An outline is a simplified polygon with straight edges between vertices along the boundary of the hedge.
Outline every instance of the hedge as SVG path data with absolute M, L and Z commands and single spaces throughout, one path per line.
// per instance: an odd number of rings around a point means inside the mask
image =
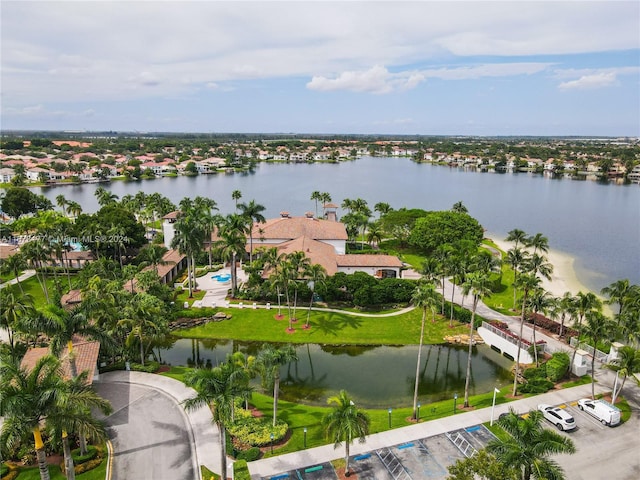
M 553 382 L 557 382 L 565 376 L 569 369 L 570 364 L 570 360 L 569 355 L 565 352 L 555 352 L 552 356 L 546 363 L 546 371 L 548 379 Z
M 80 454 L 80 449 L 75 449 L 71 452 L 73 460 L 75 465 L 78 465 L 93 459 L 98 455 L 98 449 L 94 446 L 89 445 L 87 448 L 87 452 L 84 456 Z
M 153 361 L 149 361 L 144 366 L 139 363 L 130 362 L 130 371 L 137 371 L 149 373 L 154 373 L 158 370 L 160 366 L 159 362 Z M 117 371 L 126 370 L 126 363 L 121 361 L 113 364 L 108 365 L 99 369 L 100 373 L 104 373 L 113 371 Z
M 233 465 L 233 476 L 234 480 L 251 480 L 251 477 L 248 468 L 246 460 L 237 460 Z

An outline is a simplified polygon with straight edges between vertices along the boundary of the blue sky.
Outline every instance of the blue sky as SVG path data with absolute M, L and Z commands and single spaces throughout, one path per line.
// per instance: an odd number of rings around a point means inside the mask
M 640 1 L 450 1 L 446 2 L 318 1 L 275 2 L 271 1 L 19 1 L 1 1 L 1 129 L 215 132 L 261 132 L 454 135 L 577 135 L 640 136 Z

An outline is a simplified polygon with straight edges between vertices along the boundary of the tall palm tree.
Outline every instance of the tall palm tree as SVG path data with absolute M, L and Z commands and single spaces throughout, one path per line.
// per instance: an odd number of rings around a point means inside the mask
M 549 262 L 548 262 L 546 257 L 537 253 L 533 253 L 531 256 L 526 259 L 523 266 L 525 270 L 534 275 L 550 280 L 553 272 L 553 265 Z
M 232 368 L 226 363 L 221 363 L 220 365 L 211 369 L 194 369 L 185 374 L 185 384 L 193 388 L 197 395 L 182 402 L 186 410 L 193 410 L 207 405 L 212 409 L 213 421 L 219 429 L 220 439 L 221 478 L 227 479 L 226 438 L 226 425 L 231 421 L 235 398 L 243 396 L 244 386 L 237 379 L 236 375 L 237 369 Z
M 466 409 L 469 405 L 469 391 L 471 372 L 471 365 L 474 329 L 475 315 L 478 304 L 481 299 L 491 294 L 490 281 L 488 274 L 484 272 L 471 272 L 467 277 L 465 282 L 462 286 L 464 295 L 472 294 L 473 298 L 472 307 L 472 314 L 470 322 L 469 333 L 468 356 L 465 383 L 464 406 Z
M 176 249 L 187 258 L 187 271 L 189 295 L 190 299 L 193 295 L 193 289 L 195 286 L 195 257 L 202 247 L 202 242 L 204 235 L 201 225 L 197 223 L 196 219 L 187 214 L 181 214 L 175 223 L 175 235 L 171 244 L 171 248 Z
M 306 267 L 304 274 L 304 277 L 308 282 L 311 291 L 309 308 L 308 310 L 306 323 L 304 328 L 308 329 L 309 327 L 310 315 L 314 300 L 315 290 L 319 285 L 323 285 L 325 281 L 327 276 L 326 271 L 322 265 L 318 264 L 311 264 Z
M 239 190 L 234 190 L 231 195 L 232 200 L 234 200 L 236 209 L 237 211 L 238 205 L 238 200 L 242 198 L 242 192 Z
M 630 290 L 631 286 L 628 279 L 619 280 L 601 289 L 601 294 L 608 297 L 607 303 L 612 304 L 617 303 L 619 308 L 618 311 L 618 316 L 622 313 L 624 305 L 624 301 Z
M 519 244 L 526 244 L 527 238 L 527 234 L 522 230 L 517 228 L 508 232 L 506 239 L 507 242 L 514 242 L 514 248 L 517 249 Z
M 618 392 L 621 392 L 628 377 L 632 376 L 636 373 L 640 372 L 640 351 L 630 346 L 624 346 L 619 349 L 617 358 L 613 359 L 610 363 L 604 365 L 604 367 L 614 371 L 620 376 L 622 377 L 622 383 L 618 389 L 613 391 L 612 403 L 615 403 Z
M 237 260 L 245 252 L 246 240 L 245 234 L 247 226 L 246 219 L 238 215 L 231 214 L 225 217 L 219 228 L 219 240 L 213 243 L 215 247 L 224 260 L 230 261 L 231 267 L 231 293 L 233 297 L 238 287 L 237 274 Z
M 326 213 L 326 205 L 330 203 L 332 200 L 331 194 L 327 192 L 323 192 L 321 193 L 321 197 L 320 199 L 322 203 L 323 214 L 323 218 L 325 217 Z
M 56 196 L 56 203 L 61 209 L 63 215 L 66 215 L 67 212 L 66 207 L 68 202 L 65 196 L 61 194 L 60 194 Z
M 139 347 L 141 364 L 144 365 L 144 361 L 149 347 L 154 338 L 158 338 L 167 333 L 167 323 L 159 320 L 165 318 L 164 311 L 164 304 L 158 298 L 143 292 L 132 296 L 129 303 L 124 309 L 123 314 L 123 318 L 119 320 L 118 325 L 124 327 L 129 332 L 126 341 L 126 346 L 130 346 L 137 340 Z
M 102 187 L 98 187 L 94 193 L 100 206 L 103 207 L 110 204 L 116 203 L 118 199 L 117 195 Z
M 334 442 L 334 448 L 338 448 L 344 441 L 345 445 L 345 475 L 350 476 L 349 465 L 349 448 L 354 439 L 359 439 L 360 443 L 364 443 L 369 432 L 370 420 L 367 414 L 359 410 L 355 405 L 351 398 L 345 390 L 341 390 L 339 394 L 328 399 L 328 404 L 334 405 L 333 409 L 323 417 L 322 424 L 325 430 L 327 438 Z
M 549 249 L 548 238 L 544 236 L 540 233 L 536 233 L 536 234 L 526 239 L 525 243 L 529 248 L 534 247 L 533 254 L 536 254 L 538 251 L 547 253 Z
M 413 409 L 412 418 L 417 421 L 417 406 L 420 374 L 421 354 L 424 338 L 424 334 L 427 309 L 431 309 L 433 322 L 435 319 L 435 310 L 438 302 L 435 290 L 434 283 L 420 283 L 416 288 L 413 294 L 411 301 L 414 306 L 422 309 L 422 314 L 418 353 L 416 367 L 416 375 L 414 387 Z
M 277 409 L 280 380 L 280 368 L 285 365 L 298 359 L 294 346 L 288 345 L 278 348 L 270 344 L 265 344 L 256 357 L 256 364 L 262 378 L 263 387 L 273 386 L 273 427 L 276 427 L 277 415 Z
M 592 398 L 595 399 L 595 361 L 596 357 L 595 352 L 600 341 L 609 340 L 613 333 L 615 326 L 613 322 L 602 314 L 602 312 L 595 310 L 589 310 L 585 316 L 585 323 L 583 327 L 583 333 L 593 346 L 594 350 L 593 354 L 591 356 L 591 374 Z
M 523 292 L 520 326 L 518 338 L 516 361 L 513 389 L 513 396 L 517 395 L 517 384 L 520 371 L 520 357 L 522 346 L 522 340 L 524 324 L 526 312 L 527 300 L 530 292 L 539 286 L 540 282 L 540 279 L 530 274 L 522 274 L 518 280 L 518 286 Z
M 18 362 L 4 359 L 0 363 L 0 373 L 3 380 L 0 384 L 0 413 L 5 419 L 0 436 L 0 442 L 10 448 L 20 442 L 29 432 L 33 435 L 37 461 L 42 480 L 49 480 L 50 478 L 41 432 L 42 423 L 54 426 L 63 426 L 67 430 L 82 430 L 89 433 L 104 433 L 100 423 L 93 421 L 87 412 L 89 407 L 98 407 L 107 413 L 110 409 L 108 405 L 92 391 L 88 389 L 78 390 L 76 384 L 62 379 L 59 360 L 50 355 L 45 355 L 39 359 L 31 371 L 21 368 Z M 81 379 L 86 382 L 86 376 Z
M 28 263 L 24 256 L 20 251 L 14 254 L 3 260 L 0 266 L 3 272 L 11 272 L 15 277 L 19 288 L 21 293 L 24 294 L 24 291 L 19 277 L 22 271 L 28 268 Z
M 498 424 L 511 435 L 490 441 L 486 448 L 503 465 L 508 468 L 516 468 L 520 473 L 520 480 L 529 480 L 533 477 L 539 479 L 543 478 L 561 480 L 565 478 L 562 468 L 550 457 L 559 454 L 573 454 L 576 450 L 572 440 L 561 433 L 542 427 L 543 417 L 541 412 L 536 410 L 529 412 L 526 418 L 522 418 L 511 409 L 509 413 L 498 420 Z
M 602 307 L 602 302 L 594 293 L 590 292 L 585 293 L 580 291 L 576 296 L 574 302 L 574 306 L 577 317 L 577 322 L 574 326 L 578 333 L 574 347 L 570 366 L 574 364 L 576 353 L 579 347 L 582 334 L 583 321 L 587 313 L 587 312 L 595 310 L 600 311 Z
M 513 292 L 513 310 L 517 309 L 516 308 L 516 301 L 517 285 L 518 275 L 522 267 L 528 259 L 528 252 L 520 248 L 515 247 L 507 251 L 506 262 L 512 269 L 514 273 Z
M 73 201 L 69 201 L 67 204 L 67 210 L 69 214 L 73 216 L 74 219 L 78 217 L 82 212 L 82 206 L 77 202 Z
M 248 204 L 242 203 L 237 206 L 240 210 L 240 215 L 247 219 L 249 224 L 248 231 L 250 238 L 250 262 L 253 262 L 253 235 L 254 223 L 260 224 L 265 222 L 266 220 L 262 213 L 266 208 L 262 205 L 257 203 L 252 199 Z
M 539 367 L 538 356 L 538 352 L 536 340 L 536 321 L 538 312 L 547 313 L 552 306 L 554 301 L 552 295 L 548 292 L 541 288 L 538 288 L 533 290 L 529 298 L 529 307 L 532 313 L 533 338 L 534 348 L 533 350 L 536 367 Z
M 26 294 L 18 295 L 11 288 L 0 289 L 0 327 L 4 329 L 7 333 L 10 354 L 12 358 L 16 358 L 15 343 L 15 333 L 25 330 L 25 325 L 29 324 L 30 318 L 36 316 L 36 312 L 33 306 L 33 302 L 31 296 Z
M 559 336 L 562 337 L 564 332 L 564 327 L 567 314 L 571 320 L 576 312 L 575 305 L 575 300 L 571 292 L 566 291 L 558 300 L 558 307 L 560 310 L 560 318 L 561 320 L 560 325 Z
M 46 280 L 46 263 L 50 257 L 50 252 L 47 245 L 41 240 L 33 240 L 22 245 L 21 252 L 26 260 L 30 263 L 33 269 L 36 270 L 36 277 L 44 293 L 47 303 L 49 302 L 49 295 Z M 40 270 L 40 275 L 38 275 L 38 270 Z
M 322 195 L 320 191 L 313 191 L 311 195 L 310 200 L 315 201 L 315 211 L 316 219 L 318 216 L 318 201 L 322 200 Z
M 374 205 L 374 211 L 378 212 L 380 217 L 381 217 L 393 210 L 391 206 L 387 203 L 383 202 L 379 202 Z

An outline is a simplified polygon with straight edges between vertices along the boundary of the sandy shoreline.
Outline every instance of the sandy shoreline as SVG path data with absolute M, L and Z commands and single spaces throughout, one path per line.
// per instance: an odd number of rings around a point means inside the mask
M 542 287 L 556 297 L 561 296 L 568 291 L 573 295 L 581 291 L 586 293 L 591 290 L 579 281 L 574 268 L 575 259 L 571 256 L 562 252 L 550 249 L 546 254 L 548 261 L 554 266 L 551 281 L 542 278 Z M 513 243 L 491 236 L 491 240 L 502 250 L 506 252 L 513 247 Z

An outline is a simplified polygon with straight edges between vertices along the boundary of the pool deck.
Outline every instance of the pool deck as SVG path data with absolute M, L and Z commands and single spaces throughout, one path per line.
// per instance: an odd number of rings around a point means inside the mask
M 215 275 L 231 274 L 230 268 L 224 268 L 215 272 L 210 272 L 200 277 L 196 278 L 196 282 L 198 289 L 206 291 L 205 295 L 202 300 L 193 301 L 192 308 L 207 307 L 227 307 L 228 303 L 226 299 L 228 292 L 231 287 L 231 280 L 225 282 L 221 282 L 214 278 Z M 239 266 L 237 269 L 238 280 L 238 284 L 244 283 L 248 278 L 243 269 Z

